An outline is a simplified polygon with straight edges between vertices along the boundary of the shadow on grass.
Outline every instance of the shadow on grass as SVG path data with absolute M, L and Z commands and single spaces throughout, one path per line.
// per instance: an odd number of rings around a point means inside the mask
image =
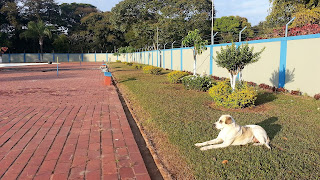
M 128 79 L 120 81 L 118 82 L 121 83 L 127 82 L 130 81 L 134 81 L 138 79 L 134 78 L 128 78 Z
M 271 117 L 259 123 L 256 124 L 264 128 L 266 131 L 271 141 L 278 133 L 279 133 L 281 129 L 281 125 L 277 124 L 273 124 L 277 121 L 278 121 L 278 117 Z
M 167 71 L 164 72 L 161 72 L 160 75 L 165 75 L 171 73 Z
M 255 103 L 256 106 L 262 105 L 266 103 L 274 101 L 274 100 L 278 98 L 272 93 L 268 92 L 259 92 L 256 100 Z

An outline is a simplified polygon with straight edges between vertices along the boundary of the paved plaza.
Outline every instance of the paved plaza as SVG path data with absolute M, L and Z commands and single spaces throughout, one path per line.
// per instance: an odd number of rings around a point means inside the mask
M 49 65 L 6 67 L 0 67 L 0 179 L 8 180 L 13 179 L 38 179 L 42 180 L 49 179 L 103 179 L 107 180 L 120 179 L 150 179 L 122 106 L 115 87 L 103 85 L 103 75 L 99 68 L 102 63 L 61 63 L 59 67 L 59 76 L 57 76 L 56 65 Z

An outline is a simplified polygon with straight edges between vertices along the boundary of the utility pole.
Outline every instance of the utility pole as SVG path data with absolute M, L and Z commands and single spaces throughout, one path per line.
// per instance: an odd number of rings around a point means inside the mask
M 159 47 L 159 29 L 157 25 L 157 51 Z

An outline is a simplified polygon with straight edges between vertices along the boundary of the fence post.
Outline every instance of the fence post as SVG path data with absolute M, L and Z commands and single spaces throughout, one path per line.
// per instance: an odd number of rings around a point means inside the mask
M 11 55 L 12 54 L 8 53 L 8 58 L 10 64 L 11 62 Z
M 96 50 L 95 53 L 95 63 L 97 59 L 96 58 Z
M 243 31 L 248 27 L 246 26 L 240 31 L 239 36 L 239 42 L 241 42 L 241 35 Z
M 285 37 L 289 36 L 288 35 L 288 26 L 295 18 L 294 16 L 286 25 L 285 33 Z
M 69 63 L 70 56 L 68 55 L 70 55 L 68 51 L 67 55 L 67 59 Z
M 82 58 L 81 60 L 83 63 L 84 59 L 84 54 L 82 52 L 82 57 L 80 58 Z

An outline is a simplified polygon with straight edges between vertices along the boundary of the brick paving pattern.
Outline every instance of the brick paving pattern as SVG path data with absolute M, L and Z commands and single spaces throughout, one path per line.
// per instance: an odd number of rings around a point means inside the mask
M 104 86 L 102 82 L 104 77 L 98 68 L 101 63 L 79 63 L 64 63 L 59 65 L 59 76 L 57 78 L 56 65 L 27 66 L 21 67 L 0 68 L 0 179 L 8 180 L 13 179 L 38 179 L 42 180 L 49 179 L 104 179 L 108 180 L 119 179 L 150 179 L 129 125 L 122 106 L 114 86 Z

